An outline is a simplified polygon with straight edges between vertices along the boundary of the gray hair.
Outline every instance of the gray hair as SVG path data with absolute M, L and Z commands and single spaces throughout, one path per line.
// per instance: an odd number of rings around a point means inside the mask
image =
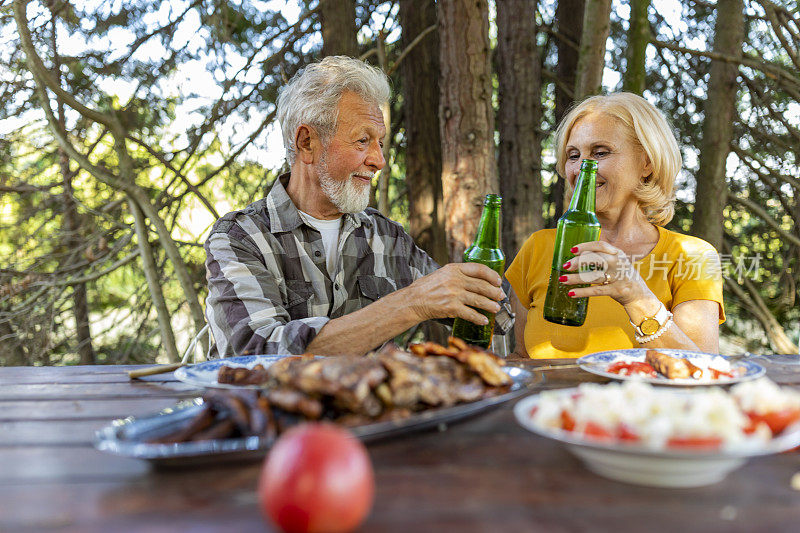
M 367 102 L 379 106 L 388 102 L 391 94 L 387 76 L 381 70 L 371 66 L 360 60 L 345 56 L 328 56 L 319 62 L 308 65 L 294 75 L 287 85 L 280 89 L 277 101 L 277 117 L 282 130 L 287 159 L 290 165 L 294 163 L 296 155 L 295 138 L 297 130 L 302 123 L 311 126 L 319 133 L 323 144 L 327 144 L 336 132 L 338 117 L 338 105 L 342 95 L 346 91 L 354 92 Z

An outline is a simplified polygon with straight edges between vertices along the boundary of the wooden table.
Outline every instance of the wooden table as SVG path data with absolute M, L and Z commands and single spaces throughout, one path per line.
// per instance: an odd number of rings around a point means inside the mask
M 461 531 L 796 531 L 800 530 L 800 491 L 791 488 L 791 479 L 800 469 L 800 452 L 753 459 L 721 483 L 697 489 L 658 489 L 622 484 L 593 475 L 560 445 L 525 431 L 512 419 L 511 404 L 446 429 L 409 436 L 368 446 L 376 474 L 377 499 L 363 530 L 384 532 Z M 173 379 L 172 373 L 129 382 L 125 366 L 83 366 L 75 367 L 0 367 L 0 532 L 31 531 L 98 532 L 241 532 L 270 530 L 259 514 L 255 489 L 261 463 L 254 463 L 176 470 L 153 470 L 147 463 L 95 451 L 91 443 L 94 432 L 116 418 L 148 414 L 173 404 L 178 399 L 196 396 L 199 392 Z M 547 371 L 546 388 L 564 387 L 595 378 L 578 369 Z M 523 362 L 531 367 L 551 362 Z

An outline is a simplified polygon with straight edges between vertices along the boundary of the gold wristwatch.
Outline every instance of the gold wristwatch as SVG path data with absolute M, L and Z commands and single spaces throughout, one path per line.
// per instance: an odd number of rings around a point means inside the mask
M 655 315 L 646 317 L 637 325 L 631 321 L 631 324 L 634 328 L 638 336 L 642 337 L 652 335 L 661 329 L 672 316 L 672 313 L 666 309 L 665 305 L 661 303 L 659 308 Z

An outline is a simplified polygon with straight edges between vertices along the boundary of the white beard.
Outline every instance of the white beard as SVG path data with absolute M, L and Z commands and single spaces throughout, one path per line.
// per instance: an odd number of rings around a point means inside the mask
M 370 194 L 370 185 L 360 185 L 355 182 L 355 175 L 372 178 L 374 173 L 361 172 L 359 173 L 352 173 L 344 180 L 337 180 L 330 175 L 324 154 L 320 161 L 318 171 L 319 181 L 321 188 L 324 193 L 338 210 L 342 213 L 356 213 L 365 210 L 369 204 Z

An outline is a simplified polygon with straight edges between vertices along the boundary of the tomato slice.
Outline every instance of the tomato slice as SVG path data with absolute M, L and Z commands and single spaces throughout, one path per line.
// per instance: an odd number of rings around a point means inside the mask
M 735 377 L 733 373 L 731 372 L 726 372 L 718 370 L 713 368 L 709 368 L 710 372 L 711 370 L 711 375 L 712 379 L 719 379 L 722 375 L 722 377 L 733 378 Z
M 722 437 L 675 437 L 670 439 L 666 442 L 668 447 L 677 448 L 700 449 L 718 449 L 722 443 Z
M 747 413 L 754 426 L 761 422 L 766 423 L 774 435 L 781 433 L 787 427 L 800 419 L 800 409 L 786 409 L 779 411 L 775 411 L 763 414 Z
M 575 421 L 571 414 L 565 410 L 562 410 L 561 415 L 561 421 L 562 429 L 569 431 L 573 431 L 575 427 Z
M 621 441 L 633 442 L 637 442 L 641 440 L 640 436 L 633 431 L 625 424 L 620 424 L 617 431 L 617 438 Z
M 630 375 L 630 364 L 621 361 L 619 362 L 613 363 L 607 368 L 607 372 L 616 374 L 625 375 Z
M 649 364 L 640 362 L 631 363 L 632 371 L 639 374 L 645 374 L 655 378 L 657 374 L 655 369 Z
M 747 435 L 752 435 L 756 430 L 760 423 L 760 422 L 755 420 L 748 414 L 749 419 L 747 426 L 742 431 Z
M 613 373 L 628 376 L 636 374 L 642 374 L 653 377 L 657 376 L 655 369 L 649 364 L 641 362 L 633 362 L 629 363 L 621 361 L 610 364 L 607 370 L 609 373 Z
M 584 431 L 584 435 L 591 438 L 609 440 L 613 439 L 613 435 L 607 430 L 599 424 L 589 421 L 586 425 Z

